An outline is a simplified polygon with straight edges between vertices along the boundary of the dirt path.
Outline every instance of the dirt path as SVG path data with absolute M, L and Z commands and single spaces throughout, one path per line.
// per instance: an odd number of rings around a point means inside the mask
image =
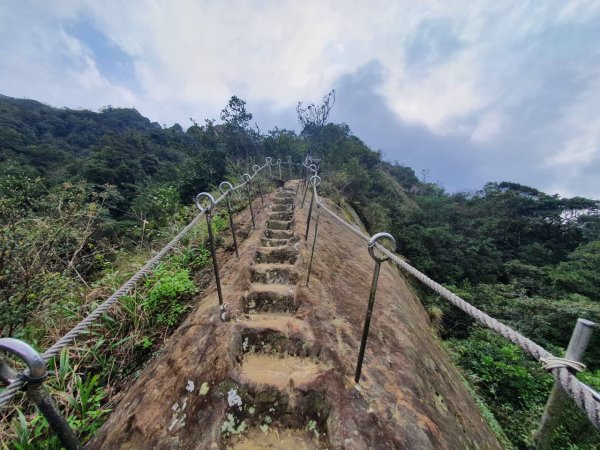
M 360 387 L 352 383 L 373 264 L 366 250 L 366 245 L 346 229 L 322 214 L 313 274 L 306 288 L 306 269 L 312 237 L 306 244 L 304 237 L 307 208 L 298 208 L 301 197 L 295 195 L 295 182 L 288 182 L 286 187 L 268 196 L 266 209 L 257 212 L 257 228 L 240 247 L 240 258 L 221 262 L 223 289 L 231 321 L 221 323 L 214 290 L 208 294 L 170 339 L 161 354 L 150 363 L 87 448 L 251 449 L 396 448 L 500 448 L 466 391 L 447 357 L 433 339 L 425 312 L 397 270 L 388 264 L 383 267 Z

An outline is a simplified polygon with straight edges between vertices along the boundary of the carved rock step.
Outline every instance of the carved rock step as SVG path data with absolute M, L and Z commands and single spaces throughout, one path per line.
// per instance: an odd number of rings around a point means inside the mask
M 296 318 L 292 316 L 275 313 L 258 313 L 254 314 L 247 314 L 244 318 L 243 325 L 254 329 L 269 330 L 281 333 L 286 336 L 302 334 L 305 335 L 312 336 L 312 334 L 304 320 Z
M 292 198 L 282 198 L 275 197 L 273 198 L 273 202 L 274 204 L 293 205 L 294 199 Z
M 270 263 L 289 264 L 293 264 L 297 261 L 299 253 L 298 250 L 293 247 L 288 246 L 286 247 L 258 247 L 255 256 L 255 262 L 259 264 Z
M 275 284 L 297 284 L 299 277 L 295 270 L 293 265 L 287 264 L 256 264 L 250 267 L 250 274 L 252 283 Z
M 265 432 L 258 428 L 252 428 L 247 434 L 240 438 L 229 447 L 232 450 L 246 450 L 269 449 L 291 449 L 314 450 L 322 448 L 320 442 L 316 439 L 315 434 L 304 429 L 283 429 L 269 430 L 265 436 Z
M 290 204 L 275 204 L 271 205 L 271 210 L 274 212 L 292 212 L 294 208 L 294 205 Z
M 292 230 L 272 230 L 268 229 L 266 230 L 265 231 L 265 236 L 270 239 L 292 239 L 294 236 L 294 231 Z
M 288 230 L 292 229 L 293 225 L 293 221 L 291 220 L 269 220 L 267 226 L 268 229 L 273 230 Z
M 316 362 L 313 359 L 291 356 L 280 357 L 262 354 L 252 354 L 244 357 L 240 374 L 240 378 L 247 383 L 270 386 L 279 389 L 284 389 L 292 384 L 296 388 L 302 389 L 316 380 L 325 370 Z
M 295 298 L 295 290 L 291 287 L 287 285 L 257 284 L 252 284 L 251 289 L 244 297 L 244 310 L 246 313 L 259 312 L 269 312 L 292 313 L 298 309 L 298 305 Z
M 289 243 L 290 239 L 279 239 L 261 238 L 261 245 L 265 247 L 278 247 L 287 246 Z
M 269 219 L 271 220 L 286 221 L 291 221 L 293 218 L 293 213 L 294 212 L 291 211 L 287 212 L 273 212 L 269 214 Z
M 275 193 L 275 198 L 282 199 L 294 200 L 295 196 L 293 193 L 277 193 L 276 195 Z

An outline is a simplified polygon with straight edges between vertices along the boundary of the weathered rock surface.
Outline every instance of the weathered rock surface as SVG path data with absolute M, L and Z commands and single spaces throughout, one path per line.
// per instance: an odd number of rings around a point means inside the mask
M 306 271 L 312 243 L 312 228 L 309 239 L 289 246 L 287 239 L 304 235 L 307 207 L 301 209 L 291 191 L 269 194 L 267 203 L 275 206 L 257 212 L 257 228 L 240 247 L 240 260 L 231 257 L 220 263 L 224 295 L 231 321 L 220 322 L 216 292 L 210 291 L 166 344 L 160 355 L 146 368 L 87 448 L 128 449 L 312 448 L 349 449 L 492 449 L 501 448 L 459 379 L 458 373 L 432 335 L 427 315 L 398 269 L 386 262 L 382 268 L 360 386 L 355 385 L 353 378 L 374 264 L 363 241 L 322 212 L 317 247 L 310 283 L 306 287 Z M 270 218 L 270 212 L 294 210 L 288 228 Z M 283 246 L 264 247 L 264 239 L 284 239 Z

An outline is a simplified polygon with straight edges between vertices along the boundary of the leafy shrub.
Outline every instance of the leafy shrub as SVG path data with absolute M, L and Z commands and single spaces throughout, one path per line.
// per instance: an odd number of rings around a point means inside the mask
M 190 295 L 194 294 L 197 290 L 190 276 L 189 270 L 181 268 L 177 266 L 171 268 L 161 264 L 157 268 L 152 276 L 147 280 L 146 285 L 149 289 L 146 299 L 142 305 L 147 314 L 155 320 L 157 324 L 171 326 L 176 325 L 178 317 L 189 307 L 184 303 Z

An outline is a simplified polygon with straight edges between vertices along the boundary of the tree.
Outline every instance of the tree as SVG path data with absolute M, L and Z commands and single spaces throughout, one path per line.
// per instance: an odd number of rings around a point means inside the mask
M 550 272 L 550 276 L 556 287 L 567 292 L 575 292 L 596 300 L 600 300 L 600 294 L 599 290 L 600 282 L 600 241 L 592 241 L 579 247 L 568 256 L 567 260 L 560 263 Z
M 234 95 L 230 99 L 227 105 L 221 112 L 220 117 L 224 122 L 223 139 L 228 151 L 232 152 L 234 157 L 247 159 L 259 149 L 258 136 L 250 127 L 250 122 L 253 116 L 246 109 L 246 102 L 238 97 Z
M 312 146 L 316 146 L 320 142 L 321 132 L 323 128 L 327 123 L 330 113 L 335 103 L 335 90 L 331 90 L 330 92 L 323 96 L 322 101 L 320 105 L 310 104 L 306 107 L 303 107 L 303 102 L 298 102 L 296 109 L 299 122 L 302 126 L 302 135 L 307 136 L 309 139 Z

